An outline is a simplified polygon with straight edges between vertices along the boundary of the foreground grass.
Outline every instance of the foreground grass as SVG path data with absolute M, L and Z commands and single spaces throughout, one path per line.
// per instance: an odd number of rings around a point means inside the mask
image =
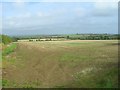
M 15 43 L 12 43 L 5 45 L 3 43 L 2 48 L 2 66 L 3 70 L 4 68 L 12 66 L 15 62 L 16 60 L 16 55 L 14 54 L 17 47 L 17 44 Z
M 16 43 L 13 43 L 9 44 L 2 52 L 3 57 L 4 56 L 10 54 L 11 52 L 15 52 L 14 51 L 17 46 L 16 47 Z
M 3 78 L 4 84 L 3 82 L 3 87 L 11 87 L 32 88 L 40 88 L 47 87 L 51 88 L 55 87 L 60 88 L 87 88 L 113 88 L 118 87 L 118 48 L 117 41 L 113 41 L 111 40 L 109 41 L 65 41 L 45 42 L 22 42 L 17 44 L 17 47 L 15 51 L 16 54 L 11 54 L 8 56 L 12 58 L 11 59 L 7 58 L 4 59 L 8 62 L 3 63 L 4 68 L 3 71 Z

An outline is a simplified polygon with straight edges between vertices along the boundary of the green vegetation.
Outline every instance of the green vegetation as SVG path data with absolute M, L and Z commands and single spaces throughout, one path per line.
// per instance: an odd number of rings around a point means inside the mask
M 16 36 L 12 37 L 17 41 L 17 40 L 30 39 L 39 39 L 36 41 L 41 41 L 41 39 L 46 39 L 46 41 L 51 41 L 53 39 L 60 39 L 67 40 L 65 39 L 74 40 L 116 40 L 120 39 L 120 35 L 118 34 L 80 34 L 76 33 L 78 34 L 72 34 L 58 35 L 35 35 L 21 36 Z
M 9 86 L 9 84 L 10 84 L 8 80 L 3 79 L 2 82 L 2 86 L 5 87 L 5 86 Z
M 11 43 L 12 42 L 12 38 L 6 35 L 0 35 L 0 39 L 2 40 L 2 43 L 7 44 Z
M 0 35 L 0 43 L 2 43 L 6 45 L 13 42 L 17 42 L 18 39 L 19 41 L 19 38 L 11 37 L 7 35 Z
M 7 55 L 14 51 L 15 50 L 17 46 L 16 47 L 16 43 L 13 43 L 11 44 L 4 49 L 2 53 L 3 56 Z
M 69 36 L 69 39 L 74 40 L 113 40 L 120 39 L 120 35 L 116 34 L 73 34 L 69 35 L 64 35 L 68 38 Z

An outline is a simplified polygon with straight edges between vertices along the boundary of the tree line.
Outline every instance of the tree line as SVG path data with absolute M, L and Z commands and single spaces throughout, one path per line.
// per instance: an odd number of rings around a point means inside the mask
M 12 42 L 15 42 L 19 40 L 26 39 L 38 39 L 38 41 L 42 41 L 39 39 L 45 39 L 51 41 L 53 39 L 59 39 L 63 38 L 61 39 L 75 40 L 120 40 L 120 35 L 118 34 L 73 34 L 71 35 L 48 35 L 44 36 L 46 35 L 42 36 L 38 36 L 40 35 L 34 36 L 24 36 L 26 37 L 23 36 L 19 37 L 15 36 L 17 37 L 12 37 L 5 35 L 0 35 L 0 42 L 5 43 L 3 44 L 8 44 Z
M 73 40 L 79 39 L 80 40 L 116 40 L 120 39 L 120 35 L 118 34 L 73 34 L 69 35 L 70 34 L 66 35 L 42 35 L 44 36 L 40 35 L 32 35 L 34 36 L 30 35 L 32 36 L 27 36 L 13 37 L 14 39 L 14 41 L 25 39 L 61 39 L 61 38 Z
M 77 39 L 82 40 L 116 40 L 120 39 L 120 35 L 116 34 L 110 35 L 112 34 L 90 34 L 78 35 L 78 34 L 75 36 L 69 36 L 69 35 L 65 38 L 73 40 L 79 40 Z

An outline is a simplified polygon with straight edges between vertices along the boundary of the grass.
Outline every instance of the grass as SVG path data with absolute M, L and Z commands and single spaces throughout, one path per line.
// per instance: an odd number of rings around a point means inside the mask
M 55 41 L 35 42 L 23 42 L 17 43 L 17 47 L 15 51 L 13 50 L 16 54 L 9 54 L 11 58 L 12 56 L 11 61 L 9 58 L 5 58 L 7 62 L 3 63 L 4 68 L 3 72 L 6 72 L 5 74 L 3 73 L 3 79 L 8 80 L 10 84 L 10 86 L 6 83 L 5 87 L 11 87 L 36 88 L 43 88 L 45 87 L 50 88 L 54 87 L 63 88 L 86 88 L 84 87 L 91 88 L 111 88 L 118 87 L 118 45 L 113 43 L 118 43 L 118 42 L 114 40 L 100 41 L 82 41 L 77 40 L 73 41 L 59 41 L 53 42 Z M 4 54 L 7 56 L 8 54 Z M 17 57 L 15 58 L 13 59 L 13 57 Z M 12 82 L 15 81 L 14 83 Z
M 16 47 L 17 49 L 17 44 L 16 43 L 12 43 L 7 45 L 2 45 L 3 49 L 2 50 L 2 55 L 1 53 L 2 57 L 1 55 L 2 61 L 2 68 L 10 67 L 11 65 L 15 64 L 16 60 L 16 56 L 14 55 L 13 57 L 12 53 L 15 52 Z
M 21 85 L 19 85 L 15 82 L 12 81 L 12 83 L 8 80 L 4 79 L 3 78 L 2 83 L 3 88 L 4 88 L 8 87 L 6 88 L 11 87 L 11 85 L 15 87 L 16 88 L 19 86 L 22 88 L 33 88 L 33 86 L 28 83 L 24 83 Z
M 77 86 L 78 84 L 78 87 L 82 87 L 80 86 L 85 87 L 92 87 L 97 88 L 95 87 L 100 88 L 113 88 L 117 87 L 117 83 L 114 83 L 116 82 L 112 80 L 116 79 L 117 82 L 117 75 L 114 75 L 117 73 L 117 69 L 115 70 L 116 69 L 112 69 L 110 68 L 108 72 L 107 70 L 109 69 L 102 70 L 102 69 L 98 71 L 92 72 L 93 71 L 88 72 L 90 71 L 83 72 L 79 72 L 74 74 L 74 76 L 73 76 L 76 83 Z M 95 83 L 92 82 L 97 82 Z M 97 78 L 96 76 L 97 74 Z M 103 74 L 100 74 L 101 73 Z
M 2 53 L 3 56 L 10 54 L 12 51 L 13 53 L 16 48 L 17 47 L 15 43 L 13 43 L 11 44 L 4 49 Z
M 3 87 L 8 86 L 9 86 L 9 81 L 4 79 L 2 81 L 2 85 Z

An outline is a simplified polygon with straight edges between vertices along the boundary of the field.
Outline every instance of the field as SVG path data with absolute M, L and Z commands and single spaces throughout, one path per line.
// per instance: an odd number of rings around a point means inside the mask
M 69 41 L 51 41 L 31 42 L 22 42 L 12 43 L 15 44 L 11 46 L 11 49 L 7 49 L 6 51 L 2 51 L 4 52 L 3 57 L 3 62 L 2 66 L 3 72 L 3 87 L 7 87 L 12 88 L 12 87 L 29 88 L 77 88 L 86 88 L 84 87 L 91 88 L 111 88 L 118 87 L 118 41 L 116 40 L 71 40 Z

